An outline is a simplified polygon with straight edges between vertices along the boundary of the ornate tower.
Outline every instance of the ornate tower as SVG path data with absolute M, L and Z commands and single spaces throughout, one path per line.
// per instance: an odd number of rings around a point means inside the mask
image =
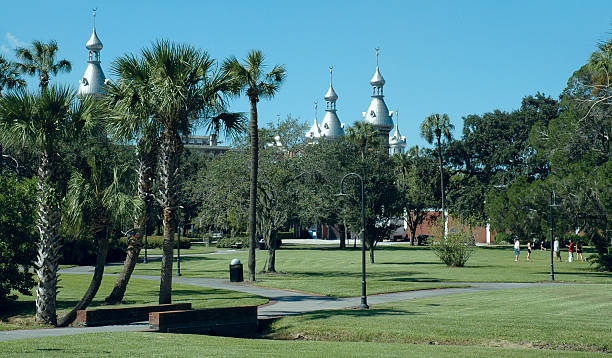
M 403 151 L 406 146 L 406 137 L 401 135 L 399 131 L 399 113 L 396 109 L 395 114 L 396 124 L 394 134 L 389 139 L 390 155 L 393 155 L 403 153 Z
M 379 48 L 376 48 L 376 54 L 377 64 L 375 72 L 370 82 L 373 91 L 372 94 L 372 99 L 367 111 L 368 112 L 362 112 L 364 122 L 371 124 L 373 128 L 379 132 L 385 144 L 389 142 L 389 133 L 394 126 L 392 118 L 393 112 L 388 110 L 388 108 L 384 100 L 383 88 L 385 81 L 380 72 L 378 64 Z
M 96 31 L 96 8 L 93 11 L 93 18 L 94 22 L 92 35 L 86 44 L 89 54 L 88 64 L 85 72 L 81 80 L 80 79 L 77 95 L 81 97 L 89 95 L 101 95 L 103 92 L 103 87 L 105 83 L 105 76 L 100 64 L 100 52 L 103 48 L 103 44 L 98 37 Z
M 333 77 L 333 67 L 330 67 L 330 86 L 327 92 L 324 97 L 326 104 L 325 114 L 320 126 L 321 130 L 321 137 L 327 139 L 335 139 L 344 135 L 344 131 L 343 126 L 340 122 L 338 117 L 336 113 L 336 103 L 338 96 L 334 90 L 332 81 Z

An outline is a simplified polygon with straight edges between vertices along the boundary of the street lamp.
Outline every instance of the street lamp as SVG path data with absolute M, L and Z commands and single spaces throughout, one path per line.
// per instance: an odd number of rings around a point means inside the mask
M 177 212 L 177 231 L 178 235 L 177 248 L 177 271 L 176 275 L 181 277 L 180 268 L 180 240 L 181 232 L 180 213 L 180 209 L 184 207 L 178 205 Z
M 366 285 L 365 257 L 365 205 L 364 186 L 364 182 L 362 177 L 356 173 L 352 172 L 345 175 L 342 179 L 340 185 L 340 191 L 337 195 L 341 196 L 346 195 L 343 191 L 343 185 L 344 181 L 347 177 L 353 175 L 360 179 L 361 185 L 361 197 L 362 219 L 362 227 L 361 231 L 362 245 L 362 292 L 360 308 L 365 309 L 370 308 L 367 304 Z
M 554 282 L 554 260 L 553 251 L 554 247 L 553 236 L 553 207 L 555 207 L 559 206 L 556 202 L 556 194 L 553 189 L 553 191 L 551 191 L 550 202 L 550 255 L 551 259 L 550 264 L 550 280 Z

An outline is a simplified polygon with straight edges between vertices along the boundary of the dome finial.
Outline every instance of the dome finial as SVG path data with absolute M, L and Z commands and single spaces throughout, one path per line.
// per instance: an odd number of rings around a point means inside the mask
M 378 47 L 375 48 L 376 52 L 376 65 L 378 68 L 379 64 L 379 56 L 380 48 Z
M 315 118 L 315 122 L 317 122 L 318 110 L 318 102 L 316 101 L 314 101 L 314 106 Z
M 330 73 L 330 85 L 332 85 L 333 81 L 332 82 L 333 76 L 333 66 L 331 66 L 329 67 Z
M 96 27 L 96 15 L 97 7 L 95 8 L 93 8 L 93 20 L 94 30 Z

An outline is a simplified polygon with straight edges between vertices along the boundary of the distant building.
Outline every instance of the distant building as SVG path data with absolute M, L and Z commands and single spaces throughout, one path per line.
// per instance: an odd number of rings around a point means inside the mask
M 317 113 L 317 106 L 315 102 L 315 117 L 313 125 L 305 135 L 306 139 L 309 143 L 317 143 L 322 139 L 334 140 L 340 137 L 344 136 L 344 124 L 341 123 L 337 115 L 336 102 L 338 100 L 338 96 L 333 87 L 333 68 L 330 66 L 330 86 L 324 97 L 326 104 L 325 115 L 320 125 L 318 124 Z
M 183 139 L 184 147 L 193 150 L 202 151 L 206 153 L 211 157 L 221 154 L 229 150 L 231 148 L 228 146 L 222 146 L 218 145 L 218 136 L 214 134 L 207 136 L 191 135 Z

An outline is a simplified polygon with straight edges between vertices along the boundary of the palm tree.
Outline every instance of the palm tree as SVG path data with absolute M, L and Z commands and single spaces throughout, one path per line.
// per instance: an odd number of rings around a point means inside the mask
M 76 319 L 77 311 L 87 308 L 97 293 L 102 281 L 108 248 L 108 236 L 113 224 L 121 224 L 135 212 L 140 205 L 139 198 L 128 195 L 122 185 L 121 178 L 126 168 L 113 168 L 111 173 L 95 155 L 88 158 L 87 162 L 89 167 L 86 175 L 76 172 L 72 174 L 68 184 L 68 190 L 65 200 L 63 219 L 66 231 L 76 237 L 89 234 L 95 239 L 97 246 L 97 254 L 94 272 L 89 287 L 82 298 L 73 309 L 59 319 L 58 326 L 63 327 L 68 325 Z
M 258 161 L 258 152 L 259 148 L 258 137 L 258 119 L 257 104 L 261 98 L 271 98 L 275 95 L 286 76 L 286 71 L 284 65 L 275 65 L 270 72 L 264 73 L 265 67 L 263 53 L 259 50 L 251 50 L 242 65 L 235 57 L 228 58 L 223 65 L 224 70 L 230 75 L 242 92 L 246 93 L 250 103 L 250 120 L 249 129 L 251 145 L 249 213 L 248 226 L 249 234 L 250 238 L 249 243 L 249 259 L 248 264 L 250 281 L 255 281 L 255 263 L 256 229 L 257 185 Z
M 381 144 L 381 140 L 378 132 L 371 124 L 363 122 L 355 122 L 353 126 L 347 129 L 347 139 L 352 143 L 358 146 L 361 156 L 362 160 L 364 160 L 366 152 L 371 149 L 375 147 L 379 147 Z
M 421 125 L 421 136 L 431 145 L 435 136 L 438 154 L 440 174 L 441 194 L 441 206 L 443 223 L 445 221 L 445 193 L 443 173 L 443 159 L 441 141 L 443 139 L 450 141 L 452 137 L 452 130 L 454 130 L 454 125 L 451 124 L 447 114 L 433 114 L 425 118 L 425 119 Z
M 56 41 L 52 40 L 47 43 L 35 40 L 32 43 L 32 48 L 25 48 L 21 47 L 16 49 L 16 55 L 20 62 L 16 63 L 17 70 L 22 73 L 30 75 L 38 75 L 40 82 L 40 86 L 43 91 L 47 89 L 51 75 L 56 75 L 60 72 L 71 72 L 71 63 L 65 59 L 55 62 L 55 58 L 58 50 L 58 45 Z
M 85 99 L 77 103 L 75 93 L 71 88 L 51 86 L 51 89 L 36 93 L 29 93 L 24 90 L 10 92 L 0 99 L 0 143 L 9 147 L 32 148 L 38 152 L 39 157 L 38 180 L 37 188 L 38 192 L 37 225 L 40 237 L 37 243 L 38 251 L 36 266 L 38 281 L 36 304 L 36 320 L 44 324 L 57 325 L 56 308 L 57 275 L 60 245 L 59 233 L 60 215 L 60 198 L 56 188 L 57 153 L 59 143 L 65 140 L 69 141 L 84 130 L 95 128 L 91 125 L 102 117 L 103 111 L 93 100 Z
M 5 87 L 7 90 L 18 88 L 23 88 L 27 85 L 24 80 L 20 78 L 19 73 L 14 63 L 7 61 L 0 53 L 0 98 L 2 95 L 2 91 Z
M 227 95 L 236 92 L 236 86 L 225 73 L 216 70 L 215 63 L 207 53 L 196 49 L 189 45 L 175 44 L 165 40 L 155 42 L 152 47 L 143 49 L 140 58 L 136 59 L 147 77 L 143 88 L 136 90 L 142 95 L 147 94 L 142 102 L 137 101 L 130 105 L 120 106 L 116 122 L 123 133 L 135 135 L 142 132 L 150 120 L 160 132 L 160 161 L 160 196 L 158 200 L 162 206 L 164 234 L 159 300 L 160 304 L 171 303 L 173 241 L 176 224 L 176 211 L 179 206 L 178 179 L 178 171 L 183 145 L 181 137 L 189 134 L 196 122 L 212 123 L 220 123 L 229 136 L 237 135 L 243 128 L 243 116 L 239 113 L 225 113 Z M 144 104 L 148 109 L 148 117 L 139 108 Z M 134 78 L 128 77 L 119 80 L 129 81 Z
M 136 212 L 134 216 L 133 229 L 128 236 L 128 244 L 124 264 L 111 293 L 106 297 L 105 302 L 109 304 L 121 303 L 140 253 L 147 218 L 152 209 L 153 203 L 153 193 L 152 189 L 156 171 L 159 139 L 159 129 L 157 123 L 151 118 L 152 114 L 151 103 L 149 96 L 150 80 L 150 72 L 145 68 L 144 64 L 132 55 L 126 55 L 115 60 L 111 66 L 112 71 L 118 78 L 116 83 L 111 82 L 107 87 L 107 95 L 105 99 L 110 107 L 114 109 L 115 115 L 111 120 L 111 131 L 117 139 L 125 141 L 136 139 L 136 154 L 138 165 L 138 196 L 143 204 L 142 209 Z

